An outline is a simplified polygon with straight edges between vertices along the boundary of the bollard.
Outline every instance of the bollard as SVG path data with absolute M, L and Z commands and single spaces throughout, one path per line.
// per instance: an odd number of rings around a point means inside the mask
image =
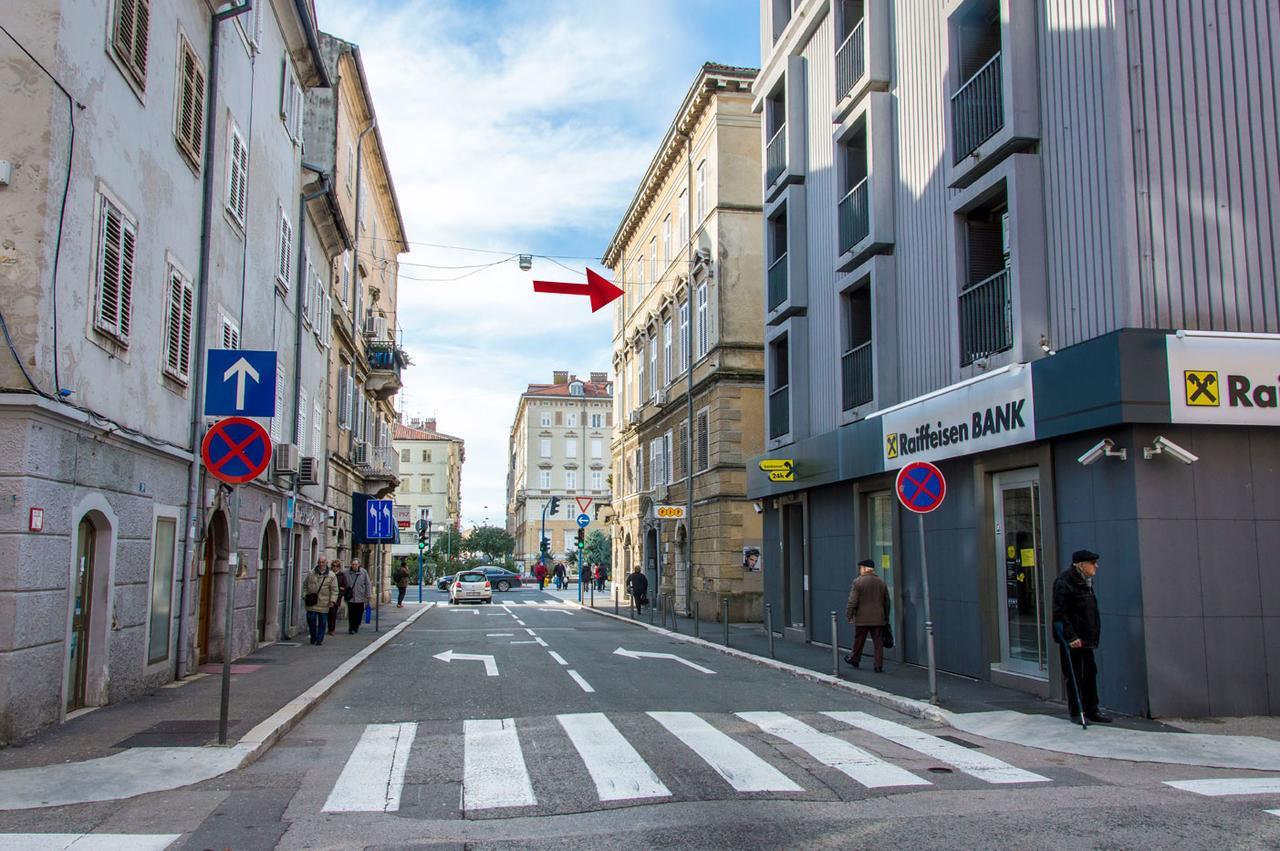
M 839 655 L 837 626 L 837 613 L 833 610 L 830 614 L 831 622 L 831 640 L 833 671 L 833 675 L 839 676 L 840 672 L 839 665 Z
M 695 600 L 692 605 L 693 634 L 695 638 L 700 637 L 700 632 L 698 608 L 698 604 Z
M 655 594 L 655 599 L 654 604 L 650 604 L 650 616 L 649 620 L 651 626 L 654 622 L 654 613 L 657 603 L 660 603 L 660 595 Z
M 729 645 L 729 600 L 726 596 L 723 600 L 723 609 L 722 613 L 723 617 L 723 632 L 724 644 L 727 648 Z
M 615 611 L 614 612 L 615 616 L 619 614 L 619 607 L 618 596 L 615 590 L 613 597 Z
M 769 656 L 771 659 L 775 658 L 774 645 L 774 634 L 772 628 L 772 611 L 771 604 L 767 603 L 764 605 L 765 611 L 765 624 L 768 640 Z

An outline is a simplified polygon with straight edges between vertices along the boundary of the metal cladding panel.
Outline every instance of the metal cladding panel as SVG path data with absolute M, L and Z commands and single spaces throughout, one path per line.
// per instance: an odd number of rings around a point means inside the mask
M 1123 137 L 1107 120 L 1124 107 L 1123 91 L 1116 86 L 1117 42 L 1112 0 L 1046 0 L 1040 8 L 1040 89 L 1045 211 L 1048 249 L 1047 264 L 1051 339 L 1060 348 L 1107 333 L 1125 324 L 1123 273 L 1117 259 L 1121 251 L 1124 206 L 1117 194 L 1113 172 L 1121 158 L 1100 155 Z
M 1181 327 L 1204 330 L 1280 332 L 1276 261 L 1280 244 L 1280 157 L 1277 147 L 1279 101 L 1274 83 L 1280 70 L 1280 10 L 1274 0 L 1171 0 L 1161 3 L 1133 3 L 1126 13 L 1126 52 L 1133 125 L 1131 137 L 1138 246 L 1137 272 L 1142 324 L 1148 327 Z
M 803 50 L 806 65 L 808 172 L 805 177 L 807 222 L 809 307 L 808 320 L 809 340 L 810 434 L 820 434 L 838 428 L 841 402 L 839 395 L 841 339 L 839 301 L 835 291 L 835 260 L 839 253 L 837 247 L 837 192 L 831 112 L 835 102 L 833 18 L 829 13 L 815 31 Z
M 898 304 L 896 328 L 875 328 L 881 340 L 898 348 L 901 389 L 897 398 L 908 399 L 947 385 L 957 378 L 957 351 L 952 329 L 957 288 L 949 282 L 948 258 L 955 244 L 947 204 L 954 192 L 945 186 L 946 116 L 945 85 L 949 51 L 946 20 L 942 2 L 892 3 L 894 52 L 897 59 L 892 93 L 896 95 L 895 136 L 898 146 L 898 188 L 895 255 Z

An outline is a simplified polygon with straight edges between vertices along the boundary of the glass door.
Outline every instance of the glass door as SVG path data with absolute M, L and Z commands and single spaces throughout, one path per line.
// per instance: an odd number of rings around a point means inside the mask
M 86 518 L 80 521 L 77 538 L 76 575 L 74 580 L 72 626 L 70 641 L 66 707 L 68 712 L 84 707 L 87 669 L 88 643 L 91 619 L 95 541 L 95 530 L 91 521 Z
M 1040 495 L 1038 470 L 1027 470 L 998 474 L 994 479 L 994 502 L 1002 666 L 1008 670 L 1048 678 L 1047 602 L 1044 593 Z
M 893 526 L 893 507 L 896 501 L 890 491 L 870 494 L 867 498 L 869 558 L 875 562 L 878 573 L 888 587 L 890 598 L 890 613 L 891 623 L 896 624 L 900 614 L 895 594 L 895 560 Z

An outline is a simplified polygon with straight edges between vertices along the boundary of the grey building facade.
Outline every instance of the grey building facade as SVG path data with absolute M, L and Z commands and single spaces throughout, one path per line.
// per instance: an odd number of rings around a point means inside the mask
M 1280 16 L 1268 3 L 1200 0 L 1176 23 L 1165 4 L 1129 4 L 1104 0 L 949 0 L 945 2 L 766 2 L 756 108 L 762 112 L 766 219 L 766 367 L 769 398 L 764 459 L 794 461 L 795 482 L 773 482 L 753 468 L 749 491 L 764 509 L 766 593 L 787 638 L 829 642 L 828 611 L 841 611 L 858 558 L 874 558 L 892 589 L 899 661 L 924 664 L 923 596 L 917 521 L 896 503 L 895 473 L 911 460 L 933 460 L 947 476 L 948 498 L 924 522 L 940 668 L 1058 699 L 1063 687 L 1050 625 L 1051 585 L 1075 548 L 1088 547 L 1104 555 L 1096 586 L 1103 614 L 1100 688 L 1105 706 L 1153 716 L 1269 714 L 1280 710 L 1280 509 L 1274 480 L 1280 453 L 1274 365 L 1280 358 L 1277 262 L 1280 227 L 1270 211 L 1280 199 L 1273 138 L 1278 106 L 1271 94 Z

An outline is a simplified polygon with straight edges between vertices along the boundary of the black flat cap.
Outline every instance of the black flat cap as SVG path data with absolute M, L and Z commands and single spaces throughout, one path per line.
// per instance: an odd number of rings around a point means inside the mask
M 1085 562 L 1095 562 L 1100 558 L 1099 554 L 1086 549 L 1082 549 L 1074 552 L 1071 557 L 1071 562 L 1074 564 Z
M 861 567 L 875 568 L 875 562 L 870 559 L 864 559 L 858 562 L 858 566 Z

